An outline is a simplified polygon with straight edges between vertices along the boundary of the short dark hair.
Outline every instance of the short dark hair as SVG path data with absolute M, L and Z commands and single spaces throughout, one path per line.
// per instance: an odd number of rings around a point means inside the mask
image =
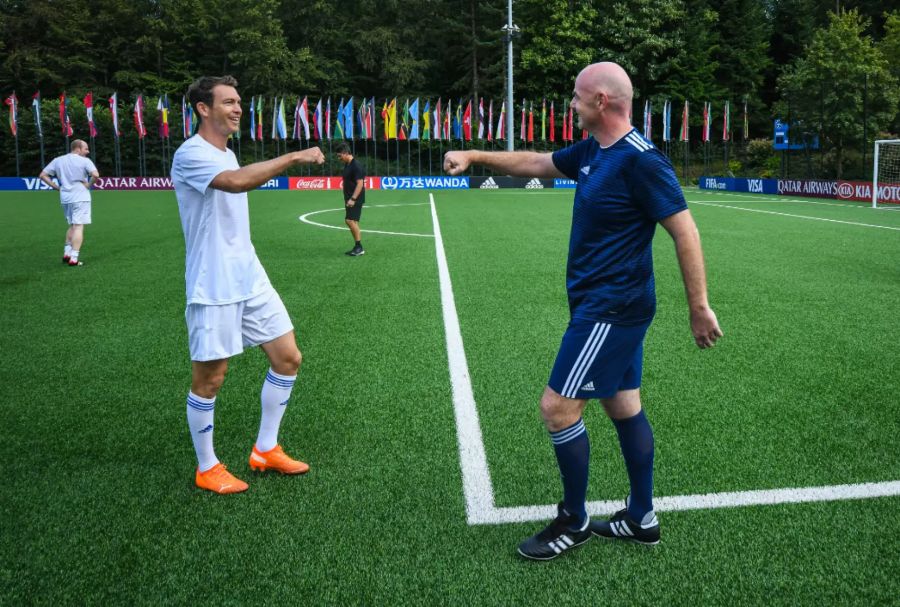
M 351 148 L 347 143 L 343 142 L 337 145 L 335 151 L 336 154 L 351 154 Z
M 238 87 L 238 81 L 232 76 L 226 75 L 217 77 L 211 76 L 206 76 L 196 79 L 190 86 L 187 92 L 188 100 L 195 113 L 199 125 L 202 120 L 196 105 L 201 102 L 211 107 L 213 102 L 214 97 L 212 91 L 216 86 L 223 85 L 234 87 Z

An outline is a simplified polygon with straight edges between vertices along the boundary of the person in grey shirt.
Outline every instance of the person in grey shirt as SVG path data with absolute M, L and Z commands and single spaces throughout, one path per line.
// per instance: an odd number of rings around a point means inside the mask
M 61 202 L 65 217 L 69 225 L 66 235 L 63 263 L 73 267 L 82 266 L 83 262 L 79 258 L 83 239 L 84 225 L 91 224 L 91 199 L 90 188 L 99 177 L 98 170 L 89 157 L 90 151 L 89 146 L 84 140 L 76 139 L 71 143 L 71 153 L 54 158 L 40 173 L 39 178 L 50 187 L 60 192 Z M 56 183 L 51 179 L 56 177 Z

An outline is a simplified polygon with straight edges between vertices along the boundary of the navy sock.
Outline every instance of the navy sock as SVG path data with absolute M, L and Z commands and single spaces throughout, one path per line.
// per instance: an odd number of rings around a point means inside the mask
M 553 443 L 561 475 L 564 492 L 564 509 L 570 514 L 579 517 L 580 521 L 584 521 L 587 515 L 585 505 L 588 477 L 590 450 L 590 444 L 582 417 L 577 422 L 571 426 L 557 432 L 551 432 L 550 436 Z
M 630 482 L 630 499 L 628 505 L 628 513 L 634 521 L 640 522 L 647 513 L 652 511 L 654 443 L 653 431 L 642 409 L 638 414 L 630 418 L 619 420 L 612 420 L 618 434 L 622 454 L 624 458 Z

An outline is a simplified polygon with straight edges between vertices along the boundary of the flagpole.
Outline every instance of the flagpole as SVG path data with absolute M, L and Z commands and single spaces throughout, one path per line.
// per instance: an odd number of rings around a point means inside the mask
M 20 164 L 19 147 L 18 124 L 16 128 L 15 141 L 16 168 L 16 176 L 20 178 Z

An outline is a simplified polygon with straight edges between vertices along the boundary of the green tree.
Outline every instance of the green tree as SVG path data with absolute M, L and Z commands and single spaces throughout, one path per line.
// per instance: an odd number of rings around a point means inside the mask
M 514 22 L 522 29 L 522 36 L 514 42 L 514 52 L 520 56 L 513 59 L 516 66 L 515 95 L 519 97 L 539 98 L 545 96 L 570 95 L 575 77 L 582 68 L 598 59 L 598 53 L 594 46 L 594 30 L 597 26 L 598 12 L 591 1 L 563 0 L 521 0 L 515 4 Z
M 834 167 L 837 178 L 843 178 L 847 148 L 869 145 L 863 139 L 863 92 L 868 90 L 868 128 L 871 133 L 890 124 L 896 115 L 898 92 L 897 79 L 890 73 L 886 59 L 870 37 L 863 33 L 868 24 L 854 9 L 831 15 L 829 26 L 814 35 L 807 51 L 785 70 L 779 80 L 779 87 L 786 102 L 790 103 L 792 117 L 809 125 L 822 121 L 825 140 L 834 153 Z M 787 107 L 782 107 L 783 116 L 787 114 Z

